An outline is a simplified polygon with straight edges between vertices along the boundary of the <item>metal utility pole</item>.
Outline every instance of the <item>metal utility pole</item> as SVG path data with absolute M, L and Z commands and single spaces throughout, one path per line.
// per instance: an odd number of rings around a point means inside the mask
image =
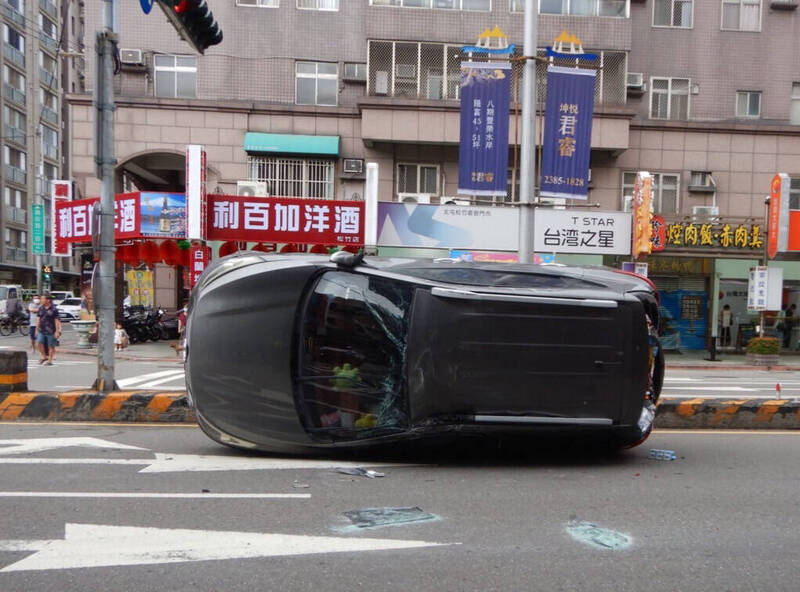
M 520 187 L 519 203 L 520 211 L 518 258 L 519 263 L 530 263 L 533 247 L 534 208 L 532 204 L 536 187 L 536 122 L 537 112 L 536 79 L 537 33 L 538 21 L 538 0 L 526 0 L 524 10 L 524 30 L 523 51 L 526 58 L 524 62 L 522 96 L 522 125 Z
M 114 301 L 115 279 L 114 215 L 114 175 L 116 163 L 114 141 L 114 109 L 113 82 L 116 45 L 116 34 L 114 30 L 115 0 L 104 0 L 104 28 L 96 34 L 97 63 L 95 85 L 95 158 L 97 165 L 97 174 L 102 181 L 99 222 L 99 228 L 94 229 L 95 234 L 99 229 L 99 267 L 97 275 L 97 293 L 94 298 L 98 325 L 98 373 L 94 388 L 103 392 L 109 392 L 116 387 L 114 376 L 114 350 L 115 308 Z

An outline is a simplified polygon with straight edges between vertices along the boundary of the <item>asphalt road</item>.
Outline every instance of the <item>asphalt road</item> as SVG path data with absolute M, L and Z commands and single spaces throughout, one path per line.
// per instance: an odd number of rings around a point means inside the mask
M 529 444 L 526 450 L 471 445 L 392 458 L 360 460 L 368 465 L 382 459 L 404 464 L 377 468 L 387 476 L 373 479 L 341 474 L 329 467 L 276 469 L 276 459 L 244 455 L 215 445 L 194 427 L 151 427 L 120 425 L 0 424 L 0 588 L 3 592 L 142 591 L 365 590 L 647 590 L 797 590 L 800 517 L 799 477 L 800 433 L 659 432 L 643 446 L 611 457 L 587 453 L 585 447 L 557 453 L 553 440 Z M 344 512 L 384 507 L 416 507 L 435 516 L 429 520 L 368 529 L 357 528 Z M 648 460 L 650 447 L 676 450 L 676 461 Z

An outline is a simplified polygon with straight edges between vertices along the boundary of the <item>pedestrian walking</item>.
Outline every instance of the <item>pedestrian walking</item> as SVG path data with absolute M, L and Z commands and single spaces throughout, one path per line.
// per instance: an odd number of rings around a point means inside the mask
M 35 352 L 37 350 L 36 337 L 36 329 L 38 322 L 38 314 L 41 304 L 40 294 L 35 294 L 28 306 L 29 320 L 29 333 L 31 344 L 31 351 Z
M 783 325 L 783 348 L 789 348 L 790 346 L 792 331 L 794 325 L 795 317 L 796 304 L 791 304 L 785 311 Z
M 724 347 L 730 346 L 731 341 L 732 312 L 729 304 L 725 304 L 721 312 L 721 325 L 722 329 L 721 338 L 721 345 Z
M 38 312 L 37 335 L 37 341 L 41 356 L 40 364 L 48 365 L 52 365 L 57 345 L 62 332 L 61 324 L 57 307 L 53 305 L 50 295 L 46 293 L 42 295 L 41 304 Z

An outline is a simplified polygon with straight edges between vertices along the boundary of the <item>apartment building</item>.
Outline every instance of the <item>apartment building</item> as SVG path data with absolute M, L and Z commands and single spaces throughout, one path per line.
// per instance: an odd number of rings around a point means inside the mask
M 0 169 L 0 185 L 3 195 L 3 206 L 0 213 L 3 240 L 0 246 L 0 283 L 18 283 L 35 288 L 38 265 L 52 264 L 52 286 L 61 288 L 74 286 L 76 273 L 71 258 L 52 258 L 48 255 L 37 257 L 32 254 L 32 206 L 38 202 L 44 205 L 46 237 L 45 250 L 50 249 L 50 180 L 61 178 L 63 158 L 68 147 L 63 145 L 61 64 L 70 42 L 69 33 L 62 25 L 80 13 L 76 0 L 65 0 L 62 7 L 52 0 L 2 0 L 3 42 L 0 51 L 2 55 L 3 81 L 1 90 L 3 114 L 3 165 Z
M 185 144 L 198 142 L 207 148 L 211 190 L 228 193 L 253 190 L 271 195 L 361 199 L 364 189 L 363 162 L 379 163 L 379 199 L 440 203 L 456 197 L 459 126 L 458 77 L 463 45 L 472 45 L 486 27 L 499 26 L 518 47 L 524 34 L 521 0 L 240 0 L 210 3 L 226 37 L 203 56 L 193 54 L 156 9 L 146 17 L 134 2 L 119 5 L 121 72 L 116 81 L 118 109 L 116 135 L 119 189 L 182 190 Z M 655 208 L 666 224 L 667 249 L 651 257 L 651 268 L 663 288 L 712 294 L 714 277 L 740 282 L 761 252 L 765 196 L 776 171 L 792 174 L 792 207 L 800 209 L 800 76 L 795 57 L 800 54 L 800 17 L 796 0 L 539 0 L 539 55 L 564 29 L 579 38 L 585 51 L 599 55 L 598 67 L 592 140 L 590 202 L 611 210 L 628 209 L 635 171 L 648 170 L 654 174 Z M 93 171 L 91 94 L 94 31 L 101 25 L 100 2 L 86 7 L 86 77 L 81 88 L 69 95 L 73 176 L 82 195 L 99 195 L 100 184 Z M 516 160 L 517 116 L 511 112 L 509 163 Z M 800 281 L 798 265 L 784 261 L 787 279 Z M 538 64 L 540 100 L 545 97 L 545 63 Z M 516 198 L 510 166 L 508 202 Z M 518 93 L 520 68 L 515 68 L 513 92 Z M 598 264 L 598 256 L 578 260 Z M 739 294 L 738 283 L 727 291 Z

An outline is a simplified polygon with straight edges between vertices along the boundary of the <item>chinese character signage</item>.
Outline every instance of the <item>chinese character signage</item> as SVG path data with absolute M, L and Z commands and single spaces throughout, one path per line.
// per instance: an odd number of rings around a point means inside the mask
M 210 247 L 193 245 L 190 249 L 189 280 L 190 278 L 190 289 L 194 287 L 197 283 L 204 270 L 208 267 L 211 256 L 211 251 Z
M 661 216 L 654 216 L 653 221 L 654 232 L 651 240 L 653 247 L 653 251 L 703 249 L 761 251 L 764 247 L 765 235 L 762 224 L 740 223 L 723 220 L 711 222 L 677 221 L 671 222 L 667 221 Z
M 65 244 L 91 242 L 92 236 L 92 209 L 94 204 L 98 202 L 98 198 L 84 200 L 56 202 L 54 216 L 55 223 L 54 236 L 57 242 Z M 115 197 L 115 209 L 114 216 L 115 239 L 120 240 L 140 237 L 139 193 L 120 194 Z
M 186 152 L 186 202 L 187 240 L 205 240 L 207 219 L 206 212 L 206 153 L 201 145 L 188 145 Z
M 58 203 L 71 202 L 73 197 L 71 181 L 65 180 L 51 180 L 51 196 L 52 212 L 55 214 Z M 59 240 L 58 227 L 58 217 L 55 215 L 51 215 L 51 234 L 52 238 L 51 245 L 51 255 L 56 256 L 72 256 L 72 248 L 71 243 Z
M 507 195 L 508 139 L 511 63 L 488 63 L 463 62 L 461 69 L 461 86 L 460 90 L 461 104 L 458 193 L 473 195 Z
M 783 286 L 783 268 L 760 266 L 751 268 L 749 277 L 747 305 L 748 311 L 754 312 L 765 311 L 777 311 L 781 310 Z
M 549 197 L 583 199 L 588 199 L 589 170 L 595 79 L 595 70 L 559 67 L 550 65 L 548 69 L 546 107 L 542 150 L 541 195 Z
M 566 210 L 551 210 L 538 208 L 534 220 L 534 251 L 541 252 L 576 253 L 592 254 L 625 255 L 630 254 L 631 240 L 631 214 L 621 212 L 594 212 L 585 214 Z
M 788 175 L 783 173 L 775 175 L 771 183 L 770 198 L 768 220 L 768 243 L 767 250 L 769 258 L 775 258 L 777 254 L 788 250 L 789 228 L 789 202 L 790 180 Z
M 652 176 L 647 172 L 638 172 L 635 179 L 632 200 L 633 222 L 632 255 L 635 260 L 642 254 L 649 255 L 652 251 L 652 238 L 653 234 L 652 219 Z
M 167 193 L 141 192 L 140 197 L 140 214 L 141 222 L 140 229 L 142 237 L 173 238 L 181 239 L 186 237 L 186 198 L 184 193 Z
M 44 216 L 44 204 L 34 204 L 32 207 L 32 253 L 35 255 L 41 255 L 45 254 L 45 239 Z
M 285 198 L 259 198 L 240 196 L 208 195 L 207 217 L 208 240 L 314 244 L 329 245 L 364 245 L 364 202 Z
M 379 202 L 377 210 L 377 246 L 386 246 L 504 251 L 516 251 L 518 247 L 518 234 L 519 214 L 517 208 L 446 205 L 429 205 L 392 202 Z

